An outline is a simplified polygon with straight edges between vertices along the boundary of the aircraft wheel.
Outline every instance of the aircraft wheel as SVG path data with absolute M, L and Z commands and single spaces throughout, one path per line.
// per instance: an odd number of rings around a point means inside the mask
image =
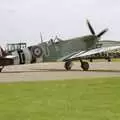
M 111 60 L 112 59 L 108 58 L 108 62 L 111 62 Z
M 89 66 L 88 62 L 83 62 L 81 63 L 81 67 L 84 71 L 88 71 L 89 67 Z
M 66 61 L 64 66 L 66 70 L 71 70 L 72 66 L 72 62 L 71 61 L 67 61 L 67 63 Z
M 2 72 L 2 68 L 0 68 L 0 72 Z
M 0 72 L 2 72 L 2 69 L 5 67 L 3 66 L 1 67 L 0 68 Z
M 90 58 L 90 62 L 93 62 L 93 60 L 94 59 Z

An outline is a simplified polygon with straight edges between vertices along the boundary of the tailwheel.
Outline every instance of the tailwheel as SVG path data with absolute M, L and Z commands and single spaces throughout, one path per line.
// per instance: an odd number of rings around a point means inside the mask
M 87 62 L 83 62 L 85 61 L 81 62 L 81 67 L 84 71 L 88 71 L 89 67 L 89 63 Z
M 109 56 L 108 61 L 109 62 L 111 62 L 111 58 Z
M 66 70 L 71 70 L 72 66 L 72 62 L 70 61 L 66 61 L 68 62 L 65 62 L 64 66 Z
M 93 62 L 93 60 L 94 59 L 90 58 L 90 62 Z
M 2 72 L 2 69 L 5 67 L 3 66 L 0 67 L 0 72 Z

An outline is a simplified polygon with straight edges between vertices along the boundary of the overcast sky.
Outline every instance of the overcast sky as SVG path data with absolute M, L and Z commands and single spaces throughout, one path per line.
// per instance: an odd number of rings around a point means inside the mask
M 90 33 L 86 25 L 86 19 L 89 19 L 95 30 L 97 34 L 98 33 L 103 29 L 107 27 L 109 30 L 102 38 L 102 39 L 111 40 L 120 40 L 120 27 L 119 29 L 120 23 L 120 1 L 118 0 L 0 0 L 0 44 L 3 45 L 7 43 L 20 42 L 27 42 L 29 46 L 30 45 L 32 44 L 36 44 L 40 42 L 40 33 L 41 31 L 43 35 L 43 39 L 46 41 L 53 37 L 57 35 L 63 39 L 66 39 L 85 35 L 90 34 Z

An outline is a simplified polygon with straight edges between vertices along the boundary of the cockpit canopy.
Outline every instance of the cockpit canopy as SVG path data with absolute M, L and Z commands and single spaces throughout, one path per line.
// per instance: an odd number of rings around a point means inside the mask
M 62 39 L 61 39 L 56 36 L 55 39 L 50 39 L 48 42 L 49 45 L 56 44 L 57 44 L 63 41 Z

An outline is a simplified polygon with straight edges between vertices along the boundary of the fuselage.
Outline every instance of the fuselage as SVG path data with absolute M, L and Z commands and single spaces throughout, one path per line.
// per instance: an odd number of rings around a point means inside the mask
M 33 63 L 46 62 L 57 61 L 57 60 L 70 54 L 78 51 L 85 51 L 91 49 L 95 47 L 96 43 L 97 40 L 95 36 L 89 35 L 90 36 L 85 36 L 71 39 L 67 40 L 59 41 L 50 41 L 46 42 L 33 46 L 28 47 L 21 50 L 17 50 L 11 53 L 12 55 L 17 56 L 14 59 L 13 64 L 28 64 Z M 35 56 L 34 53 L 32 48 L 34 48 L 37 47 L 41 48 L 40 51 L 35 50 L 36 53 L 35 54 L 37 54 L 42 53 L 38 56 Z
M 49 45 L 48 46 L 49 52 L 49 56 L 45 56 L 44 59 L 44 61 L 55 61 L 63 57 L 75 52 L 80 51 L 84 51 L 94 48 L 96 46 L 96 42 L 97 40 L 95 36 L 89 35 L 91 36 L 85 36 L 71 39 L 63 41 L 58 41 L 53 43 Z

